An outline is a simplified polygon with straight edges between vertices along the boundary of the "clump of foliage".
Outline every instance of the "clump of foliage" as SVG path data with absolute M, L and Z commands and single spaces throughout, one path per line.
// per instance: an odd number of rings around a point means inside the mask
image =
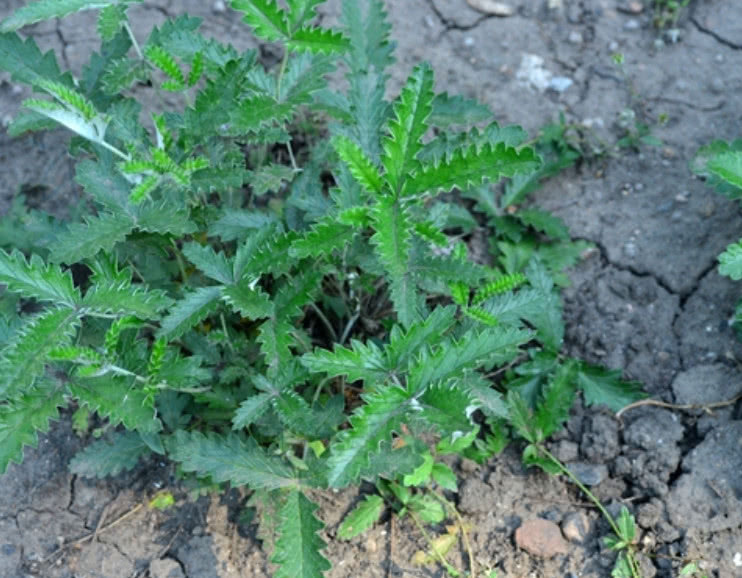
M 341 31 L 312 25 L 320 0 L 287 0 L 285 9 L 270 0 L 232 0 L 232 5 L 260 39 L 284 45 L 281 65 L 266 71 L 252 50 L 243 53 L 198 33 L 199 20 L 185 15 L 156 27 L 141 44 L 128 24 L 127 11 L 135 1 L 42 0 L 26 5 L 1 24 L 0 66 L 36 91 L 9 128 L 12 134 L 63 126 L 75 133 L 69 150 L 77 158 L 76 179 L 88 198 L 90 213 L 66 226 L 36 214 L 34 235 L 9 252 L 0 251 L 0 282 L 5 288 L 0 326 L 0 471 L 5 471 L 65 407 L 74 410 L 73 421 L 80 431 L 95 416 L 100 437 L 72 460 L 71 470 L 84 476 L 112 476 L 154 453 L 169 456 L 183 476 L 206 486 L 226 484 L 251 488 L 278 576 L 319 576 L 328 569 L 311 494 L 315 488 L 340 488 L 371 479 L 406 509 L 437 519 L 444 510 L 408 489 L 425 482 L 454 491 L 454 474 L 434 457 L 455 452 L 482 461 L 503 446 L 511 430 L 531 442 L 524 455 L 527 462 L 551 467 L 534 446 L 561 427 L 579 390 L 586 403 L 619 408 L 639 396 L 637 384 L 621 382 L 619 374 L 564 357 L 561 351 L 564 331 L 558 285 L 587 245 L 573 242 L 559 218 L 522 204 L 541 179 L 576 160 L 555 127 L 529 147 L 520 127 L 500 127 L 482 104 L 435 92 L 433 72 L 426 63 L 415 67 L 394 102 L 385 101 L 387 70 L 394 58 L 382 2 L 344 0 Z M 54 56 L 16 33 L 22 26 L 85 9 L 98 9 L 101 44 L 78 79 L 60 69 Z M 137 97 L 148 86 L 182 98 L 177 110 L 144 110 Z M 466 241 L 485 233 L 485 256 L 475 263 Z M 340 63 L 345 73 L 344 90 L 328 89 L 327 78 Z M 380 511 L 378 498 L 368 500 L 363 523 L 373 523 Z M 23 211 L 17 207 L 3 228 L 22 231 Z M 297 133 L 298 120 L 317 128 Z M 511 178 L 498 193 L 493 187 L 504 177 Z

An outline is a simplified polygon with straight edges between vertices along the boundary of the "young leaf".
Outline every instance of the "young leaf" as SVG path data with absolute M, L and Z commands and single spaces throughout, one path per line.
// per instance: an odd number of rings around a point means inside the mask
M 576 389 L 575 376 L 575 368 L 573 363 L 568 362 L 559 367 L 543 390 L 542 398 L 539 403 L 534 416 L 535 424 L 544 439 L 562 427 L 569 417 L 569 412 L 573 404 Z
M 419 166 L 416 157 L 422 146 L 421 139 L 428 128 L 426 121 L 431 112 L 434 95 L 433 86 L 433 72 L 429 65 L 423 64 L 414 69 L 394 106 L 395 119 L 389 121 L 389 136 L 384 139 L 384 151 L 381 160 L 386 171 L 385 178 L 392 191 L 397 195 L 401 190 L 402 184 L 409 173 L 417 170 Z
M 407 371 L 409 363 L 416 358 L 421 348 L 427 345 L 441 343 L 445 335 L 455 323 L 456 308 L 451 306 L 435 308 L 425 320 L 415 323 L 408 328 L 406 332 L 397 324 L 391 329 L 390 343 L 385 352 L 388 358 L 388 366 L 392 371 L 403 372 Z
M 316 6 L 324 2 L 326 0 L 288 0 L 287 4 L 288 4 L 290 12 L 289 17 L 290 26 L 291 30 L 296 30 L 313 19 L 316 15 Z
M 289 253 L 296 258 L 318 257 L 322 255 L 329 255 L 335 250 L 343 249 L 349 245 L 355 233 L 354 228 L 338 223 L 336 217 L 331 216 L 315 224 L 309 232 L 303 237 L 296 239 L 292 245 Z
M 284 487 L 297 487 L 297 481 L 291 469 L 283 460 L 269 455 L 250 437 L 246 442 L 234 433 L 223 437 L 215 434 L 207 436 L 195 431 L 189 432 L 179 430 L 169 439 L 167 444 L 171 459 L 180 463 L 184 471 L 194 472 L 199 476 L 209 476 L 215 483 L 228 482 L 235 487 L 246 485 L 253 489 L 276 489 Z
M 742 189 L 742 152 L 737 151 L 725 152 L 714 157 L 709 161 L 706 167 L 710 172 L 738 189 Z
M 242 402 L 236 412 L 232 420 L 232 426 L 235 431 L 249 426 L 261 417 L 271 407 L 275 396 L 269 393 L 259 393 L 252 396 Z
M 166 316 L 162 319 L 161 327 L 157 332 L 157 337 L 166 337 L 170 340 L 176 339 L 217 309 L 222 292 L 222 287 L 218 286 L 200 288 L 188 294 L 174 305 Z
M 8 254 L 0 249 L 0 283 L 7 285 L 9 291 L 19 293 L 26 298 L 34 298 L 40 301 L 48 301 L 71 308 L 76 307 L 80 301 L 80 291 L 75 287 L 69 271 L 62 271 L 59 267 L 52 265 L 45 265 L 41 258 L 34 254 L 28 263 L 24 256 L 18 251 Z
M 137 432 L 115 432 L 110 438 L 97 441 L 91 444 L 74 456 L 70 462 L 69 466 L 71 473 L 90 478 L 103 478 L 107 476 L 117 476 L 120 472 L 133 469 L 142 457 L 152 452 Z
M 228 303 L 232 310 L 240 314 L 243 318 L 250 319 L 257 319 L 267 317 L 271 317 L 274 313 L 274 307 L 269 296 L 265 293 L 256 285 L 253 289 L 250 285 L 245 279 L 235 285 L 224 288 L 222 295 L 223 300 Z
M 52 50 L 42 54 L 33 38 L 22 39 L 15 33 L 0 33 L 0 69 L 10 72 L 14 80 L 32 85 L 36 85 L 44 79 L 53 80 L 62 80 L 62 75 Z M 71 79 L 67 76 L 67 80 L 71 83 Z
M 58 418 L 58 408 L 66 406 L 66 402 L 63 391 L 57 389 L 51 393 L 42 391 L 30 392 L 16 400 L 0 404 L 0 474 L 4 474 L 10 462 L 20 463 L 23 457 L 24 446 L 36 447 L 38 442 L 37 431 L 47 432 L 49 428 L 49 420 Z
M 351 78 L 358 78 L 374 70 L 382 78 L 384 69 L 391 65 L 394 60 L 393 54 L 394 44 L 389 41 L 391 26 L 387 19 L 384 2 L 380 0 L 369 0 L 365 2 L 360 2 L 356 0 L 343 0 L 342 9 L 342 20 L 345 31 L 350 40 L 350 51 L 348 57 L 350 64 Z
M 580 363 L 577 368 L 577 386 L 582 390 L 586 405 L 605 405 L 613 411 L 618 411 L 627 405 L 647 396 L 642 391 L 640 382 L 628 381 L 621 380 L 621 370 L 609 370 L 596 366 Z
M 52 247 L 50 258 L 53 262 L 71 264 L 82 261 L 94 256 L 100 251 L 110 253 L 116 244 L 124 241 L 135 225 L 129 216 L 121 214 L 102 213 L 98 216 L 89 218 L 83 223 L 69 225 L 66 231 L 58 237 Z
M 101 9 L 98 20 L 97 25 L 98 32 L 104 42 L 111 42 L 122 28 L 122 24 L 126 22 L 126 4 L 111 4 Z
M 331 446 L 331 453 L 328 463 L 328 482 L 331 487 L 341 488 L 358 481 L 364 469 L 368 467 L 372 456 L 380 451 L 382 442 L 390 442 L 393 433 L 399 431 L 409 410 L 409 396 L 405 391 L 395 386 L 389 386 L 363 396 L 366 404 L 358 408 L 350 418 L 352 429 L 341 431 Z
M 325 543 L 317 534 L 325 525 L 314 516 L 317 505 L 308 500 L 301 491 L 295 490 L 288 494 L 286 500 L 279 513 L 279 537 L 275 544 L 274 552 L 270 560 L 279 566 L 274 578 L 323 578 L 323 572 L 331 568 L 331 563 L 321 555 L 320 551 L 326 547 Z
M 412 196 L 424 193 L 436 194 L 440 192 L 448 192 L 455 188 L 465 190 L 482 184 L 487 180 L 495 182 L 503 176 L 512 176 L 518 173 L 530 171 L 538 167 L 538 160 L 532 148 L 525 148 L 518 150 L 501 142 L 494 145 L 488 143 L 480 148 L 473 144 L 465 148 L 458 149 L 448 158 L 435 165 L 426 165 L 405 183 L 403 195 Z
M 384 499 L 377 495 L 367 495 L 345 518 L 339 528 L 337 535 L 342 540 L 349 540 L 364 532 L 376 523 L 380 517 L 384 509 Z
M 492 114 L 488 107 L 474 100 L 467 99 L 459 95 L 450 96 L 444 92 L 435 96 L 432 105 L 432 111 L 428 120 L 431 125 L 443 128 L 448 128 L 451 124 L 466 125 L 470 125 L 488 120 L 492 118 Z

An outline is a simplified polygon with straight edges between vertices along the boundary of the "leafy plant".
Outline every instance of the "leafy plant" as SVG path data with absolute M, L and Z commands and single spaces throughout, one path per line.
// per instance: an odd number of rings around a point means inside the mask
M 141 44 L 128 24 L 127 11 L 135 1 L 39 0 L 20 9 L 0 26 L 0 66 L 37 91 L 9 128 L 13 134 L 63 125 L 74 134 L 70 149 L 77 158 L 76 178 L 93 209 L 82 218 L 17 245 L 25 250 L 0 251 L 0 282 L 6 286 L 0 320 L 0 471 L 5 471 L 64 408 L 74 409 L 74 427 L 83 432 L 93 419 L 97 440 L 72 460 L 71 470 L 86 477 L 113 475 L 156 453 L 176 461 L 181 475 L 204 488 L 225 484 L 249 487 L 278 576 L 318 577 L 329 568 L 311 494 L 316 488 L 342 488 L 368 478 L 395 496 L 402 508 L 424 519 L 438 519 L 442 511 L 421 494 L 404 492 L 419 482 L 454 490 L 452 473 L 432 458 L 441 453 L 463 453 L 481 461 L 506 443 L 509 426 L 520 432 L 523 417 L 534 411 L 528 429 L 541 440 L 561 427 L 578 390 L 587 402 L 617 409 L 640 395 L 637 385 L 622 382 L 618 374 L 566 358 L 560 353 L 564 332 L 558 285 L 566 283 L 562 270 L 576 261 L 587 245 L 572 242 L 561 220 L 523 204 L 540 179 L 575 160 L 573 152 L 546 135 L 530 148 L 520 128 L 498 126 L 485 107 L 462 98 L 434 93 L 434 73 L 426 63 L 416 67 L 393 103 L 383 99 L 393 50 L 382 2 L 345 0 L 340 32 L 312 25 L 320 0 L 232 0 L 232 6 L 260 39 L 284 45 L 284 56 L 277 69 L 265 70 L 254 51 L 242 52 L 198 33 L 199 20 L 184 15 L 153 29 Z M 103 42 L 78 79 L 60 69 L 55 58 L 15 32 L 24 25 L 86 9 L 100 9 L 98 30 Z M 142 83 L 182 98 L 178 110 L 145 110 L 136 98 Z M 343 534 L 365 527 L 379 514 L 379 499 L 369 498 Z M 470 259 L 467 240 L 492 230 L 480 262 Z M 345 92 L 328 88 L 327 77 L 341 61 L 347 71 Z M 296 130 L 320 114 L 330 120 L 301 135 Z M 511 179 L 499 193 L 493 188 L 504 176 Z

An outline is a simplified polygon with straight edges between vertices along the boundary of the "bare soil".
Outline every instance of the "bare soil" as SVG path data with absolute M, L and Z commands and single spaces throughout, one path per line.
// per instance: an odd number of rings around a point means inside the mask
M 418 61 L 432 61 L 439 89 L 476 97 L 488 104 L 502 124 L 519 123 L 532 133 L 563 113 L 567 122 L 584 126 L 591 143 L 614 143 L 625 134 L 616 121 L 621 111 L 632 107 L 664 145 L 605 154 L 547 182 L 535 201 L 565 219 L 574 237 L 592 241 L 598 249 L 574 269 L 565 297 L 569 354 L 625 371 L 626 376 L 643 382 L 652 398 L 672 404 L 707 404 L 730 399 L 742 392 L 741 347 L 728 323 L 742 287 L 717 275 L 715 257 L 741 234 L 739 207 L 711 191 L 689 171 L 688 164 L 698 147 L 714 139 L 742 137 L 742 12 L 737 0 L 693 0 L 681 14 L 676 33 L 662 34 L 652 25 L 653 0 L 508 0 L 515 13 L 504 19 L 475 12 L 462 0 L 388 0 L 389 13 L 398 50 L 392 85 L 395 90 Z M 236 492 L 192 500 L 175 482 L 171 465 L 153 460 L 118 478 L 94 483 L 68 474 L 67 461 L 83 444 L 63 420 L 0 482 L 0 576 L 10 578 L 163 578 L 270 577 L 272 569 L 251 525 L 236 523 L 246 496 Z M 575 407 L 567 429 L 551 442 L 555 454 L 597 481 L 592 490 L 614 511 L 625 504 L 636 514 L 641 534 L 643 576 L 677 577 L 681 559 L 697 559 L 710 578 L 742 577 L 742 403 L 707 412 L 644 406 L 617 417 L 604 411 Z M 490 568 L 507 577 L 609 577 L 614 555 L 601 545 L 609 527 L 569 482 L 521 467 L 515 446 L 483 467 L 467 462 L 454 464 L 460 476 L 459 508 L 472 527 L 471 540 L 478 569 Z M 413 524 L 388 518 L 365 535 L 345 544 L 334 539 L 340 521 L 367 487 L 343 492 L 318 494 L 333 577 L 444 577 L 441 568 L 414 566 L 412 556 L 426 544 Z M 0 215 L 22 189 L 34 203 L 60 214 L 78 197 L 62 131 L 13 139 L 0 130 Z M 138 31 L 184 11 L 203 17 L 206 31 L 243 49 L 255 44 L 235 14 L 196 0 L 149 0 L 131 10 Z M 66 65 L 77 71 L 96 41 L 93 15 L 84 14 L 29 30 L 45 48 L 54 49 Z M 585 529 L 569 543 L 568 552 L 547 560 L 532 556 L 515 546 L 514 532 L 524 521 L 541 517 L 566 526 L 578 519 Z M 27 92 L 0 74 L 0 119 L 11 116 Z M 148 498 L 165 487 L 177 494 L 177 506 L 163 512 L 146 508 Z M 339 2 L 332 0 L 322 11 L 327 22 L 337 18 Z M 0 18 L 22 4 L 21 0 L 3 0 Z M 466 568 L 464 550 L 452 552 L 451 563 Z M 612 62 L 616 51 L 625 55 L 623 74 Z

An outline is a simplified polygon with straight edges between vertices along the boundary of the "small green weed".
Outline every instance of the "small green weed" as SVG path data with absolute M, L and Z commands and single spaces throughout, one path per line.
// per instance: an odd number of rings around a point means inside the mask
M 253 51 L 242 52 L 198 33 L 200 20 L 183 15 L 137 37 L 126 16 L 138 1 L 42 0 L 25 5 L 0 25 L 0 67 L 36 90 L 9 129 L 12 134 L 64 126 L 74 135 L 69 150 L 77 159 L 76 181 L 86 193 L 86 214 L 65 224 L 16 208 L 0 229 L 9 251 L 0 250 L 0 281 L 4 286 L 0 323 L 0 473 L 17 461 L 62 408 L 71 408 L 75 430 L 99 437 L 70 462 L 72 472 L 93 478 L 118 474 L 153 456 L 168 456 L 194 494 L 230 485 L 249 488 L 259 530 L 279 578 L 320 578 L 328 568 L 312 491 L 375 482 L 381 497 L 368 497 L 341 532 L 346 537 L 376 521 L 383 502 L 422 525 L 455 515 L 440 490 L 454 491 L 453 474 L 437 457 L 452 452 L 483 461 L 505 445 L 512 429 L 532 442 L 526 462 L 545 464 L 537 445 L 561 427 L 578 392 L 587 405 L 604 404 L 615 411 L 642 396 L 638 384 L 622 381 L 619 374 L 563 356 L 564 327 L 559 287 L 567 282 L 564 272 L 589 245 L 572 241 L 562 220 L 525 204 L 541 179 L 574 162 L 579 153 L 567 144 L 561 127 L 552 127 L 530 145 L 522 128 L 499 126 L 487 108 L 464 98 L 434 93 L 434 72 L 426 63 L 416 66 L 393 102 L 385 101 L 387 70 L 394 58 L 382 2 L 345 0 L 338 31 L 313 25 L 319 0 L 232 0 L 232 5 L 261 40 L 283 45 L 281 64 L 266 70 Z M 88 9 L 98 9 L 101 46 L 77 79 L 17 31 L 26 25 Z M 180 100 L 174 109 L 147 109 L 136 98 L 143 83 Z M 340 64 L 347 73 L 347 90 L 329 89 L 327 78 Z M 469 255 L 473 239 L 484 234 L 483 258 L 476 262 Z M 23 219 L 39 224 L 26 231 Z

